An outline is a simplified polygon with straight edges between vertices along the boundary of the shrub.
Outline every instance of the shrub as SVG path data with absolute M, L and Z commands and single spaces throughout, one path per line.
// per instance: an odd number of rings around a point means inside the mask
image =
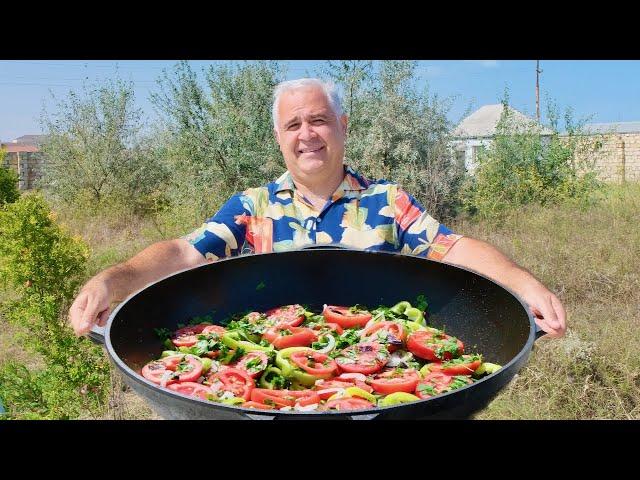
M 33 401 L 43 402 L 36 413 L 44 418 L 72 418 L 84 409 L 95 411 L 102 407 L 109 383 L 109 367 L 101 349 L 84 338 L 78 339 L 66 324 L 63 314 L 70 303 L 85 272 L 88 250 L 81 240 L 71 237 L 55 223 L 53 215 L 41 195 L 24 195 L 13 204 L 6 205 L 0 212 L 0 279 L 16 296 L 2 305 L 2 313 L 5 320 L 19 326 L 27 333 L 18 338 L 26 349 L 42 356 L 46 367 L 42 371 L 27 374 L 22 366 L 10 363 L 0 366 L 0 377 L 7 379 L 0 390 L 11 412 L 20 417 Z M 12 404 L 12 399 L 23 399 L 27 400 Z
M 0 206 L 6 203 L 11 203 L 16 201 L 20 195 L 18 188 L 18 184 L 19 178 L 16 172 L 9 168 L 4 167 L 4 159 L 6 152 L 4 149 L 0 148 Z
M 566 115 L 567 135 L 560 136 L 557 127 L 557 115 L 553 112 L 549 113 L 552 123 L 550 133 L 546 133 L 534 122 L 525 124 L 516 118 L 505 99 L 503 112 L 493 142 L 488 148 L 479 152 L 477 160 L 477 167 L 473 175 L 468 178 L 461 195 L 467 211 L 485 218 L 498 218 L 507 211 L 529 204 L 547 205 L 569 200 L 585 202 L 598 187 L 591 153 L 595 147 L 587 138 L 581 136 L 579 126 L 572 125 L 570 114 Z

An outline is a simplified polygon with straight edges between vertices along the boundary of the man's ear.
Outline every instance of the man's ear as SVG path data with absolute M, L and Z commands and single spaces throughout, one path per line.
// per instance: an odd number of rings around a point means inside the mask
M 280 141 L 279 134 L 278 130 L 274 128 L 273 131 L 276 142 L 280 145 Z
M 344 114 L 340 117 L 340 121 L 342 125 L 343 129 L 343 134 L 346 135 L 348 123 L 348 116 L 345 114 Z

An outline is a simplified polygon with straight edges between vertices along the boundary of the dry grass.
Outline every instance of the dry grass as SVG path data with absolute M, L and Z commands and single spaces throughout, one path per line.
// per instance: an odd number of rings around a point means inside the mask
M 545 419 L 640 419 L 640 333 L 640 272 L 640 184 L 623 187 L 611 187 L 601 202 L 587 209 L 569 205 L 552 208 L 529 208 L 519 211 L 499 226 L 462 221 L 453 227 L 462 233 L 489 241 L 532 272 L 559 295 L 568 311 L 568 334 L 562 339 L 538 341 L 529 362 L 516 379 L 476 418 L 485 419 L 510 418 Z
M 450 227 L 461 233 L 489 241 L 532 272 L 560 296 L 568 312 L 568 333 L 563 339 L 538 340 L 526 366 L 489 406 L 477 415 L 477 419 L 640 419 L 640 292 L 640 185 L 631 184 L 624 187 L 612 187 L 598 204 L 586 209 L 571 205 L 549 208 L 524 208 L 499 225 L 460 220 Z M 116 217 L 106 220 L 89 217 L 78 220 L 59 210 L 60 218 L 92 246 L 90 275 L 129 257 L 161 237 L 150 223 L 127 217 Z M 118 374 L 114 372 L 108 408 L 103 419 L 159 419 L 132 391 L 124 387 Z M 12 339 L 14 333 L 3 321 L 0 336 L 0 361 L 9 358 L 29 360 Z

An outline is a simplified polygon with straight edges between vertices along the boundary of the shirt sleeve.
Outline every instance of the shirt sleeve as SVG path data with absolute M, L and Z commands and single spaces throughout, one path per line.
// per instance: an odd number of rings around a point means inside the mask
M 202 226 L 182 238 L 190 243 L 208 260 L 216 260 L 233 256 L 239 253 L 244 243 L 246 228 L 246 218 L 250 213 L 241 200 L 243 195 L 239 193 L 232 196 L 220 209 L 215 215 L 205 221 Z
M 395 199 L 395 220 L 397 232 L 398 244 L 401 253 L 423 256 L 430 259 L 440 261 L 450 249 L 462 236 L 454 233 L 427 213 L 422 205 L 412 196 L 398 187 Z

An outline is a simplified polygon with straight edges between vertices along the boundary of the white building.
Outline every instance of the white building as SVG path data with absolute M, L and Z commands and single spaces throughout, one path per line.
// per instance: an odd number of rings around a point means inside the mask
M 485 105 L 464 119 L 454 130 L 451 145 L 455 151 L 457 160 L 465 165 L 467 171 L 471 172 L 475 170 L 478 152 L 490 145 L 496 133 L 496 129 L 504 110 L 504 104 L 495 104 L 493 105 Z M 540 128 L 542 135 L 552 135 L 552 131 L 545 127 L 538 126 L 535 120 L 508 106 L 511 117 L 510 123 L 513 127 L 514 132 L 529 130 L 533 128 Z

